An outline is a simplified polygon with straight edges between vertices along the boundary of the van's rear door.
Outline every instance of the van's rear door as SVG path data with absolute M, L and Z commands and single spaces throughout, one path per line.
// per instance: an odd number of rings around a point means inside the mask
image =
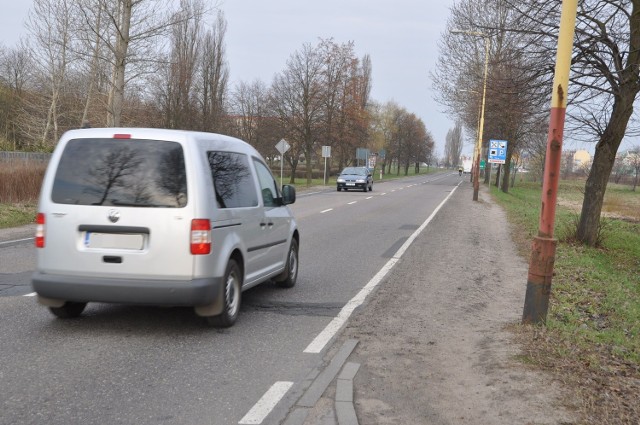
M 190 227 L 193 208 L 189 203 L 183 146 L 179 142 L 113 137 L 69 140 L 61 154 L 50 190 L 42 188 L 51 195 L 49 199 L 42 198 L 40 208 L 45 220 L 45 239 L 38 266 L 42 272 L 128 278 L 185 279 L 193 275 L 193 258 L 190 252 Z

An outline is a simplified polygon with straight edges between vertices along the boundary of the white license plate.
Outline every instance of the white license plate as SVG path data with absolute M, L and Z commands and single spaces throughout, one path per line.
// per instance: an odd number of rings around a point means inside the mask
M 109 233 L 85 232 L 84 237 L 84 245 L 86 248 L 99 249 L 116 249 L 139 250 L 143 250 L 144 238 L 142 234 L 117 234 Z
M 355 183 L 346 183 L 346 186 L 355 186 Z

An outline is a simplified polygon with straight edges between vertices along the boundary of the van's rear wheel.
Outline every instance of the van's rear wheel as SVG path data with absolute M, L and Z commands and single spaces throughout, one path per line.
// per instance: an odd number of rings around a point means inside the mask
M 64 319 L 73 318 L 80 316 L 86 307 L 87 303 L 77 302 L 66 302 L 60 307 L 49 307 L 49 309 L 56 317 Z
M 240 269 L 235 260 L 230 259 L 226 269 L 224 281 L 223 296 L 223 309 L 222 313 L 216 316 L 206 317 L 208 324 L 215 327 L 225 328 L 230 327 L 236 322 L 240 309 L 241 296 L 242 276 Z
M 288 254 L 287 259 L 285 270 L 281 275 L 275 278 L 276 285 L 280 287 L 286 288 L 290 288 L 296 285 L 299 264 L 298 259 L 298 244 L 296 239 L 292 239 L 290 247 Z

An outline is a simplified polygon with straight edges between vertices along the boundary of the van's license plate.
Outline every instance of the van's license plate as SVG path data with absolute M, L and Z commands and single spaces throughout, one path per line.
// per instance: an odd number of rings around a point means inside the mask
M 99 249 L 116 249 L 139 250 L 143 250 L 144 239 L 142 234 L 125 234 L 109 233 L 85 232 L 84 239 L 84 245 L 86 248 Z

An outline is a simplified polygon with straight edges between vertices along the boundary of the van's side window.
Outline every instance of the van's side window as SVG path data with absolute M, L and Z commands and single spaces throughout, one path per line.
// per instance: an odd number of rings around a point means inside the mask
M 209 151 L 207 155 L 213 181 L 217 203 L 219 208 L 231 208 L 254 207 L 258 205 L 258 199 L 247 156 L 242 154 L 228 152 L 214 151 Z
M 261 190 L 263 201 L 265 207 L 274 207 L 279 205 L 277 198 L 279 198 L 279 193 L 277 189 L 277 185 L 269 169 L 260 161 L 254 159 Z

